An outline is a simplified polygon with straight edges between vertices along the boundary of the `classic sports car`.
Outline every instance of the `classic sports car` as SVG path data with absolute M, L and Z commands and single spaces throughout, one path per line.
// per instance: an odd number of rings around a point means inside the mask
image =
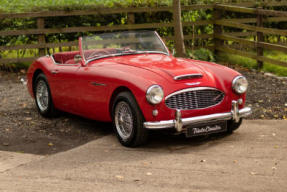
M 243 118 L 251 113 L 251 109 L 244 106 L 248 83 L 245 77 L 232 69 L 213 63 L 182 58 L 173 57 L 157 33 L 153 31 L 130 31 L 126 32 L 105 33 L 79 38 L 79 51 L 63 52 L 39 58 L 30 66 L 28 73 L 28 90 L 34 99 L 40 114 L 46 117 L 52 117 L 59 110 L 79 115 L 88 118 L 101 121 L 113 122 L 116 134 L 120 142 L 125 146 L 136 146 L 144 143 L 147 139 L 149 129 L 171 129 L 179 133 L 184 133 L 189 137 L 227 131 L 231 132 L 239 127 Z

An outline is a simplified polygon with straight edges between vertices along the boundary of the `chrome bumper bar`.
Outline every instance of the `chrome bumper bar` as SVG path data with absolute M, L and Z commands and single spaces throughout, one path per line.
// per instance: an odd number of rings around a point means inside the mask
M 175 128 L 178 132 L 182 131 L 184 126 L 193 124 L 206 123 L 215 121 L 228 120 L 234 120 L 235 122 L 239 122 L 240 118 L 246 117 L 252 113 L 252 111 L 250 107 L 246 107 L 242 109 L 239 109 L 238 106 L 239 101 L 232 101 L 232 110 L 229 112 L 212 114 L 208 115 L 192 117 L 188 118 L 181 118 L 181 114 L 180 110 L 177 110 L 175 114 L 176 117 L 175 120 L 168 120 L 153 122 L 146 122 L 144 123 L 144 127 L 148 129 L 158 129 Z

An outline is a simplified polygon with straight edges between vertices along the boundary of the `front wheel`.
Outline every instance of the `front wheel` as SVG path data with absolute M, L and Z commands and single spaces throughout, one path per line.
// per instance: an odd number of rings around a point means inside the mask
M 122 145 L 129 147 L 133 147 L 138 146 L 146 142 L 148 134 L 148 131 L 143 127 L 144 119 L 142 114 L 133 96 L 130 92 L 122 92 L 116 97 L 115 102 L 113 109 L 113 118 L 114 128 L 118 139 Z

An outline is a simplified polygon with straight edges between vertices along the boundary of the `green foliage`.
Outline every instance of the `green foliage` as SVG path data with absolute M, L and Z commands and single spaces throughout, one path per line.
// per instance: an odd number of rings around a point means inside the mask
M 223 62 L 228 62 L 228 63 L 237 65 L 252 69 L 256 69 L 257 67 L 256 60 L 241 56 L 237 55 L 229 54 L 225 53 L 221 53 L 217 56 L 217 60 Z M 287 67 L 284 67 L 265 62 L 263 66 L 263 67 L 262 71 L 266 72 L 270 72 L 275 74 L 279 76 L 287 76 Z M 275 59 L 280 60 L 285 57 L 287 59 L 285 54 L 278 52 L 270 51 L 268 52 L 264 52 L 264 55 L 271 58 Z
M 0 7 L 0 12 L 20 12 L 35 11 L 58 10 L 67 10 L 101 8 L 148 7 L 172 6 L 172 0 L 1 0 Z M 89 15 L 83 16 L 53 17 L 45 18 L 45 28 L 54 28 L 100 26 L 122 25 L 127 24 L 127 14 L 114 14 L 112 15 Z M 210 51 L 202 48 L 191 52 L 190 49 L 200 47 L 209 46 L 213 44 L 212 38 L 206 39 L 193 39 L 189 38 L 184 41 L 189 55 L 195 59 L 215 62 L 214 54 Z M 0 20 L 0 30 L 36 29 L 36 18 L 23 18 L 11 19 L 8 18 Z M 171 12 L 147 12 L 145 13 L 135 13 L 135 20 L 137 24 L 146 23 L 167 23 L 171 22 L 173 18 Z M 38 35 L 21 35 L 19 36 L 14 36 L 0 37 L 0 46 L 11 45 L 18 45 L 33 44 L 38 42 Z M 200 20 L 207 20 L 212 18 L 212 10 L 206 10 L 182 11 L 182 22 L 194 22 Z M 44 35 L 47 43 L 74 41 L 80 36 L 93 34 L 95 32 L 81 32 L 77 33 L 51 34 Z M 231 63 L 238 63 L 242 66 L 250 68 L 256 68 L 256 63 L 254 60 L 239 56 L 226 54 L 225 56 L 220 56 L 216 59 L 225 60 Z M 195 26 L 185 26 L 183 29 L 184 34 L 189 36 L 213 33 L 213 25 L 197 25 Z M 31 57 L 38 55 L 38 51 L 34 49 L 26 50 L 0 51 L 0 58 Z M 280 75 L 287 76 L 286 68 L 266 63 L 264 63 L 264 70 Z M 287 55 L 279 52 L 265 52 L 264 56 L 287 62 Z M 174 31 L 172 27 L 157 28 L 157 32 L 163 37 L 174 36 Z M 181 0 L 182 5 L 209 3 L 217 1 L 221 2 L 224 0 Z M 245 18 L 252 16 L 248 14 L 242 13 L 224 12 L 224 19 L 233 18 Z M 285 42 L 287 37 L 271 35 L 265 35 L 265 39 L 270 43 Z M 267 27 L 273 28 L 286 29 L 287 22 L 269 22 L 264 24 Z M 241 32 L 243 30 L 225 27 L 224 32 Z M 166 43 L 170 50 L 174 47 L 174 42 L 167 39 Z M 53 51 L 61 51 L 65 48 L 49 49 L 49 53 Z M 286 7 L 276 7 L 280 10 L 286 10 Z M 253 40 L 253 37 L 245 37 L 248 39 Z M 234 42 L 227 42 L 232 46 Z M 242 1 L 240 0 L 235 0 L 231 2 Z
M 90 8 L 91 6 L 96 7 L 103 7 L 107 8 L 116 7 L 130 7 L 147 6 L 170 5 L 172 2 L 172 0 L 1 0 L 0 9 L 5 12 L 19 12 L 39 10 L 61 10 L 65 9 L 66 10 L 81 9 Z
M 84 9 L 94 7 L 103 7 L 107 8 L 122 7 L 141 7 L 146 6 L 150 7 L 163 6 L 167 6 L 172 5 L 172 0 L 1 0 L 0 7 L 0 11 L 7 12 L 18 12 L 46 10 L 63 10 Z M 181 3 L 184 5 L 188 4 L 205 3 L 211 3 L 215 0 L 181 0 Z M 221 0 L 216 0 L 219 1 Z
M 61 10 L 88 9 L 102 7 L 144 7 L 171 6 L 173 0 L 80 0 L 19 0 L 2 0 L 0 6 L 0 11 L 9 12 L 38 11 L 49 10 Z M 51 17 L 45 18 L 45 28 L 85 27 L 121 25 L 127 24 L 127 14 L 95 15 L 56 17 Z M 36 18 L 21 18 L 13 19 L 8 18 L 0 20 L 0 26 L 1 30 L 35 29 L 37 24 Z M 171 12 L 146 12 L 144 13 L 135 13 L 135 21 L 137 24 L 146 23 L 168 23 L 172 21 L 173 17 Z M 38 35 L 24 35 L 22 36 L 12 36 L 0 37 L 0 46 L 7 46 L 31 44 L 36 44 L 38 40 Z M 79 33 L 45 34 L 46 43 L 76 41 L 80 36 L 86 35 L 90 35 L 98 32 L 79 32 Z M 201 10 L 195 10 L 191 11 L 184 11 L 182 20 L 185 22 L 201 20 L 202 19 L 209 19 L 211 16 L 211 11 Z M 34 50 L 21 50 L 17 51 L 0 51 L 0 57 L 6 58 L 23 57 L 29 57 L 33 51 L 36 57 L 38 52 Z M 184 34 L 212 34 L 212 25 L 207 26 L 202 26 L 184 27 Z M 199 46 L 204 46 L 212 43 L 212 39 L 197 39 L 196 41 L 188 40 L 186 42 L 186 47 Z M 164 27 L 156 29 L 161 37 L 174 36 L 174 31 L 172 27 Z M 191 0 L 193 1 L 182 0 L 182 4 L 186 5 L 192 3 L 202 3 L 202 0 Z M 174 42 L 171 40 L 167 40 L 166 43 L 170 50 L 174 47 Z M 206 3 L 210 0 L 208 0 L 203 3 Z
M 192 54 L 189 50 L 188 55 L 192 58 L 198 60 L 200 60 L 214 62 L 215 60 L 213 53 L 209 50 L 204 48 L 200 48 L 200 49 L 195 50 Z

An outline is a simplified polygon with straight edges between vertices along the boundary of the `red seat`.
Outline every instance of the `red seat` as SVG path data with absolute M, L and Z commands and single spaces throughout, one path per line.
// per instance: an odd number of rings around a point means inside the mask
M 67 64 L 75 64 L 74 60 L 74 56 L 81 53 L 78 51 L 71 51 L 69 52 L 62 52 L 53 54 L 53 57 L 56 63 Z M 90 54 L 97 55 L 101 55 L 114 54 L 116 53 L 116 49 L 112 48 L 106 48 L 102 49 L 86 50 L 84 53 L 86 58 L 88 58 Z
M 67 64 L 75 64 L 74 60 L 74 56 L 80 53 L 78 52 L 80 51 L 73 51 L 69 52 L 62 52 L 53 54 L 53 57 L 56 63 Z
M 64 63 L 67 64 L 75 64 L 75 63 L 74 59 L 69 59 L 71 60 L 68 60 Z

